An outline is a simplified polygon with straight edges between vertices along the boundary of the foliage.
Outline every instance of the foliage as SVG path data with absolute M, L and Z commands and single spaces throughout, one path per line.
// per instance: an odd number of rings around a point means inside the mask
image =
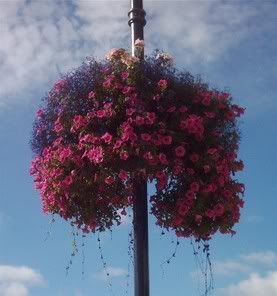
M 239 220 L 244 186 L 233 178 L 236 171 L 243 170 L 243 164 L 237 157 L 239 138 L 237 119 L 245 110 L 233 103 L 230 94 L 213 89 L 187 72 L 180 72 L 174 68 L 171 57 L 164 53 L 156 52 L 142 62 L 123 49 L 114 49 L 107 56 L 106 61 L 87 60 L 81 67 L 58 80 L 45 98 L 45 106 L 37 111 L 32 140 L 32 147 L 35 154 L 30 171 L 34 177 L 36 189 L 40 191 L 44 213 L 58 213 L 63 219 L 70 220 L 85 232 L 103 231 L 115 224 L 121 224 L 121 215 L 126 215 L 126 208 L 132 205 L 134 180 L 155 181 L 157 190 L 151 198 L 152 212 L 156 217 L 158 225 L 169 230 L 173 229 L 178 236 L 207 240 L 218 230 L 223 233 L 234 233 L 233 227 Z

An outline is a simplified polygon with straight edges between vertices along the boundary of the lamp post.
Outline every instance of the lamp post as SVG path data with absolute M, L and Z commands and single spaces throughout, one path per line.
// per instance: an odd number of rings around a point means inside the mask
M 134 277 L 135 275 L 134 284 L 135 296 L 149 296 L 149 266 L 148 243 L 148 220 L 147 181 L 143 180 L 134 180 L 134 197 L 133 214 L 134 236 Z M 132 55 L 142 59 L 144 58 L 144 51 L 136 51 L 135 42 L 138 39 L 143 40 L 144 38 L 143 30 L 146 23 L 145 16 L 146 14 L 143 8 L 143 0 L 131 0 L 131 8 L 128 14 L 129 18 L 129 22 L 128 23 L 131 28 L 132 44 Z

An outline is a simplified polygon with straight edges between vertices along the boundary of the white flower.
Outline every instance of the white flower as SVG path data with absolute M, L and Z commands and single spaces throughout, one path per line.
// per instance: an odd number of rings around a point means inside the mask
M 164 53 L 159 53 L 156 57 L 157 60 L 161 60 L 162 62 L 169 63 L 173 62 L 173 58 L 170 54 Z
M 145 45 L 144 40 L 137 39 L 135 42 L 135 46 L 140 48 L 144 48 Z

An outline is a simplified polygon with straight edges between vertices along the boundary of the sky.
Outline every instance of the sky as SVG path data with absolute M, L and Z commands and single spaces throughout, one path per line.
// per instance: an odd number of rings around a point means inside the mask
M 130 47 L 130 31 L 127 23 L 128 1 L 96 1 L 0 0 L 0 296 L 112 296 L 133 295 L 133 268 L 128 255 L 128 238 L 131 228 L 131 217 L 111 233 L 101 234 L 101 248 L 111 277 L 106 278 L 98 247 L 97 236 L 91 235 L 82 243 L 82 238 L 77 236 L 78 254 L 71 258 L 73 238 L 71 226 L 57 217 L 51 224 L 52 217 L 42 214 L 39 197 L 33 186 L 33 182 L 28 172 L 32 154 L 29 143 L 35 112 L 46 92 L 61 73 L 68 71 L 79 65 L 89 55 L 101 59 L 110 48 Z M 237 103 L 246 107 L 246 113 L 240 124 L 242 136 L 240 154 L 245 163 L 245 170 L 236 177 L 246 184 L 245 203 L 239 224 L 235 228 L 237 233 L 234 237 L 218 235 L 210 242 L 215 286 L 212 296 L 277 296 L 277 238 L 275 234 L 277 201 L 276 155 L 277 137 L 277 105 L 276 101 L 277 89 L 277 1 L 236 0 L 152 1 L 144 0 L 148 23 L 145 29 L 146 54 L 157 48 L 162 49 L 175 57 L 176 66 L 200 75 L 213 86 L 229 90 Z M 151 296 L 184 295 L 200 296 L 203 277 L 197 275 L 197 268 L 189 240 L 182 240 L 175 259 L 170 264 L 160 265 L 174 252 L 175 236 L 170 234 L 163 236 L 150 215 L 149 229 Z M 66 269 L 70 260 L 74 261 L 66 275 Z M 130 286 L 126 289 L 128 276 L 130 274 Z M 149 185 L 149 194 L 154 189 Z

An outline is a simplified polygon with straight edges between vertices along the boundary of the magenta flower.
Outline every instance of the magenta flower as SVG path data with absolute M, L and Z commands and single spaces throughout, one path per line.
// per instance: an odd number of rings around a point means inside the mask
M 114 178 L 111 176 L 109 176 L 105 178 L 105 183 L 108 185 L 110 185 L 114 183 Z
M 123 150 L 123 151 L 120 152 L 120 157 L 122 160 L 126 160 L 130 157 L 129 156 L 128 152 Z
M 163 79 L 158 82 L 158 86 L 162 89 L 166 89 L 168 84 L 167 80 Z
M 128 179 L 128 173 L 124 170 L 120 170 L 119 175 L 118 175 L 121 180 L 124 181 Z
M 183 157 L 186 153 L 186 149 L 182 146 L 177 146 L 179 147 L 175 148 L 175 153 L 177 157 Z
M 109 133 L 107 132 L 100 138 L 103 139 L 105 143 L 110 144 L 112 140 L 112 135 Z
M 42 118 L 45 113 L 46 112 L 42 109 L 39 109 L 36 113 L 36 117 L 38 118 Z
M 151 139 L 151 135 L 147 133 L 142 133 L 141 136 L 142 140 L 145 141 L 150 141 Z
M 92 92 L 89 92 L 88 97 L 90 99 L 94 99 L 96 97 L 96 93 L 94 91 L 90 91 Z
M 162 139 L 163 144 L 166 145 L 170 145 L 172 142 L 172 137 L 170 136 L 164 136 Z

